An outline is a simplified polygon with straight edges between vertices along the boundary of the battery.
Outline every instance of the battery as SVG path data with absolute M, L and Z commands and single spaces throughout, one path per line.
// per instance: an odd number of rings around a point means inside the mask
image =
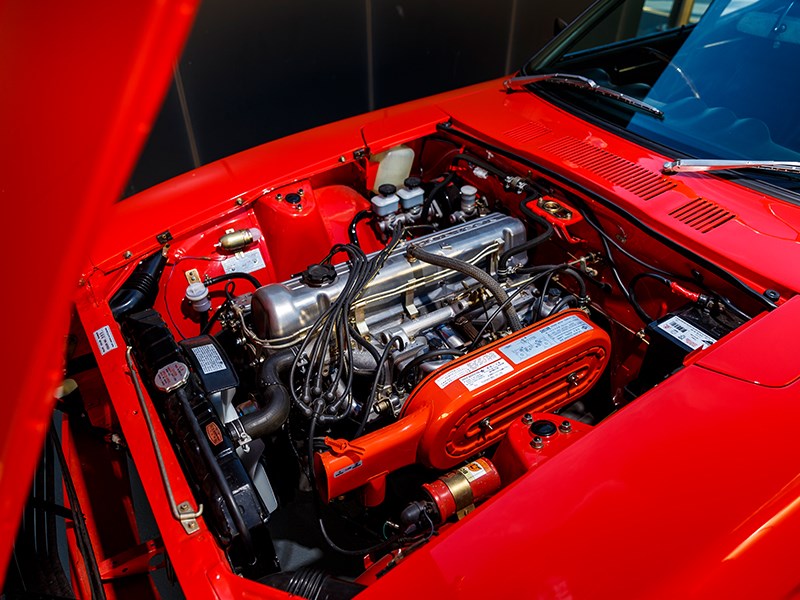
M 712 312 L 695 304 L 690 304 L 679 310 L 670 313 L 650 323 L 646 329 L 650 343 L 641 368 L 639 376 L 628 388 L 629 393 L 635 397 L 659 383 L 682 367 L 686 356 L 693 351 L 706 348 L 743 324 L 744 320 L 727 312 Z

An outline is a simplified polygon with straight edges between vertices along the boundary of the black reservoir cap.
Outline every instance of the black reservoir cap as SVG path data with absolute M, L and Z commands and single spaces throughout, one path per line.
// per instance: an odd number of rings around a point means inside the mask
M 553 435 L 557 432 L 557 426 L 550 420 L 543 419 L 535 421 L 531 424 L 530 429 L 531 434 L 541 437 L 549 437 Z

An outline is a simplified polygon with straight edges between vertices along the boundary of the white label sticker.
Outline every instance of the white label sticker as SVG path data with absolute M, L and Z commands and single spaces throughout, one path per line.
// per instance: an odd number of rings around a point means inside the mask
M 360 460 L 355 463 L 345 467 L 333 473 L 333 478 L 337 478 L 353 470 L 362 466 L 364 462 Z
M 108 352 L 118 347 L 114 337 L 113 333 L 108 325 L 107 325 L 93 332 L 94 337 L 101 355 L 104 355 Z
M 221 264 L 226 274 L 238 272 L 250 273 L 265 268 L 265 262 L 260 250 L 257 248 L 234 255 L 222 261 Z
M 574 314 L 544 327 L 513 342 L 500 347 L 500 351 L 515 364 L 519 364 L 529 359 L 585 332 L 590 331 L 594 328 Z
M 675 339 L 693 349 L 705 348 L 717 341 L 712 337 L 696 327 L 679 317 L 675 316 L 659 324 L 658 327 Z
M 475 461 L 458 469 L 459 472 L 470 482 L 474 481 L 487 474 L 487 472 L 480 461 Z
M 473 391 L 499 378 L 504 375 L 513 371 L 513 368 L 507 361 L 500 359 L 470 374 L 459 379 L 469 391 Z
M 439 388 L 443 389 L 450 384 L 463 376 L 501 358 L 496 352 L 492 351 L 451 369 L 446 373 L 438 377 L 435 381 Z
M 220 371 L 225 370 L 226 366 L 216 347 L 212 344 L 192 347 L 192 349 L 204 374 L 209 374 Z

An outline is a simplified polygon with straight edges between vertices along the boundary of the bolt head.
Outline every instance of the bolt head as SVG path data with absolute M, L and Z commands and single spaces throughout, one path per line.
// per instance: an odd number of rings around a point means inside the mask
M 565 420 L 560 424 L 559 429 L 562 433 L 569 433 L 573 432 L 572 425 L 569 421 Z
M 126 260 L 131 258 L 132 257 L 132 253 L 130 250 L 126 250 L 123 254 L 123 258 L 126 259 Z

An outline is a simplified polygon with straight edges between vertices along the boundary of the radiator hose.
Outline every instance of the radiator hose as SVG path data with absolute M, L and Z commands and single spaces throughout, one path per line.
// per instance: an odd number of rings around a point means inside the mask
M 467 262 L 454 258 L 431 253 L 412 245 L 407 250 L 408 255 L 426 263 L 457 271 L 471 277 L 485 286 L 495 299 L 499 306 L 505 305 L 504 312 L 512 331 L 517 331 L 522 328 L 522 324 L 514 307 L 508 300 L 508 294 L 495 279 L 485 271 Z
M 265 399 L 265 406 L 261 409 L 243 416 L 226 424 L 232 437 L 241 444 L 247 442 L 240 433 L 244 432 L 252 439 L 266 436 L 278 430 L 286 421 L 289 415 L 291 404 L 290 394 L 280 378 L 280 374 L 290 368 L 295 357 L 294 353 L 290 350 L 283 350 L 267 359 L 262 365 L 259 378 L 259 383 Z

